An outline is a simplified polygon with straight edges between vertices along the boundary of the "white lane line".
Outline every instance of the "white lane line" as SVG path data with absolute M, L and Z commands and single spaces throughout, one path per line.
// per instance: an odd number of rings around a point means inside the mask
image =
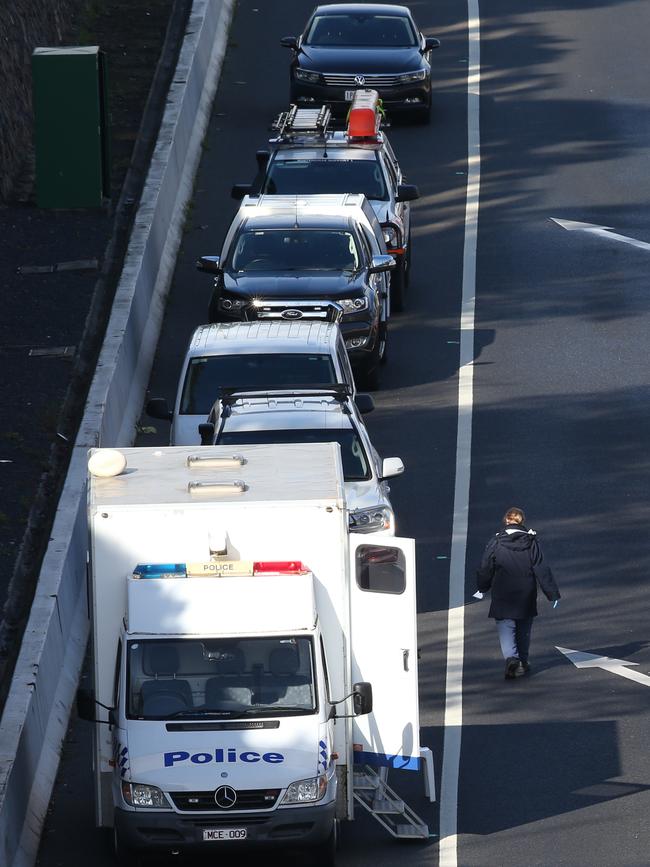
M 468 38 L 469 52 L 467 100 L 468 158 L 460 331 L 460 354 L 458 396 L 458 419 L 453 524 L 450 567 L 446 687 L 442 776 L 441 781 L 439 867 L 458 867 L 458 838 L 457 833 L 458 791 L 463 713 L 462 681 L 463 673 L 464 639 L 465 567 L 468 526 L 473 400 L 473 368 L 477 237 L 480 189 L 480 128 L 479 124 L 480 74 L 480 33 L 479 0 L 468 0 Z

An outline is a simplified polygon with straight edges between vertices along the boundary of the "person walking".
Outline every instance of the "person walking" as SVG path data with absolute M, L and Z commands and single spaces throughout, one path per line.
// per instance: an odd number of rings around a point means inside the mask
M 496 534 L 487 544 L 476 576 L 478 593 L 491 592 L 491 603 L 488 616 L 495 619 L 502 653 L 505 660 L 505 679 L 512 679 L 525 674 L 530 670 L 529 649 L 533 621 L 537 613 L 537 585 L 555 608 L 561 596 L 551 570 L 544 560 L 541 548 L 534 530 L 525 527 L 525 515 L 522 509 L 511 506 L 503 517 L 504 529 Z

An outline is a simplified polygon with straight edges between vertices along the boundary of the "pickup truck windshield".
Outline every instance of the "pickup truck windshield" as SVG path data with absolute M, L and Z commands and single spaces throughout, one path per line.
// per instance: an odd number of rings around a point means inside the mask
M 283 716 L 315 713 L 317 708 L 312 647 L 312 639 L 304 637 L 264 637 L 235 639 L 195 638 L 133 640 L 127 644 L 127 717 L 131 719 L 191 719 Z
M 265 194 L 300 195 L 360 193 L 365 195 L 368 199 L 386 201 L 388 197 L 381 165 L 376 158 L 351 160 L 337 158 L 335 154 L 327 159 L 273 159 L 262 192 Z
M 247 386 L 274 387 L 336 383 L 337 379 L 332 359 L 329 354 L 309 353 L 272 353 L 256 354 L 240 353 L 231 355 L 218 355 L 192 358 L 187 369 L 181 400 L 180 413 L 194 415 L 198 414 L 207 416 L 218 396 L 218 389 L 222 387 Z
M 265 230 L 245 232 L 237 239 L 232 256 L 232 269 L 237 272 L 248 271 L 268 272 L 303 271 L 356 271 L 359 267 L 359 256 L 353 236 L 349 232 L 314 229 L 299 229 Z
M 338 442 L 341 448 L 343 471 L 345 481 L 360 481 L 367 480 L 371 477 L 369 463 L 362 442 L 354 430 L 306 429 L 230 431 L 226 428 L 219 436 L 217 445 L 225 445 L 289 443 Z

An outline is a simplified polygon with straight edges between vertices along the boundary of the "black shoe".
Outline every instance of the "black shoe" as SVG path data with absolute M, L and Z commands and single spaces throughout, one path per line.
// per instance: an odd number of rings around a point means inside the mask
M 519 659 L 515 657 L 510 657 L 506 659 L 505 674 L 505 679 L 512 679 L 524 673 L 523 667 Z

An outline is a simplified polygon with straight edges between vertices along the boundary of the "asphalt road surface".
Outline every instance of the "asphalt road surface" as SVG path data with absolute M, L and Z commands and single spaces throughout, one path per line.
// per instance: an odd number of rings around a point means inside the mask
M 465 619 L 462 742 L 457 809 L 448 787 L 440 810 L 458 820 L 458 837 L 439 861 L 445 867 L 557 867 L 640 867 L 649 863 L 650 759 L 647 748 L 648 684 L 598 667 L 576 668 L 555 646 L 628 661 L 643 675 L 650 669 L 647 600 L 650 467 L 646 447 L 650 432 L 647 351 L 650 316 L 647 279 L 650 251 L 594 233 L 565 230 L 549 218 L 587 222 L 648 242 L 650 116 L 647 103 L 649 6 L 641 0 L 530 0 L 493 0 L 481 10 L 481 194 L 477 255 L 473 427 Z M 401 455 L 408 469 L 392 486 L 400 533 L 418 539 L 422 741 L 433 748 L 439 779 L 445 694 L 448 590 L 454 504 L 460 317 L 467 168 L 467 7 L 459 0 L 410 2 L 422 30 L 443 40 L 434 56 L 435 110 L 431 126 L 395 126 L 389 135 L 411 182 L 418 183 L 422 196 L 413 208 L 413 271 L 407 311 L 391 320 L 389 358 L 368 428 L 381 455 Z M 265 144 L 266 125 L 286 101 L 288 54 L 278 46 L 280 36 L 297 33 L 313 5 L 312 0 L 240 0 L 151 382 L 151 395 L 172 397 L 189 333 L 204 320 L 212 282 L 193 268 L 197 255 L 217 253 L 236 206 L 228 197 L 231 183 L 253 178 L 255 149 Z M 555 612 L 542 599 L 532 647 L 530 677 L 506 683 L 487 601 L 472 600 L 474 566 L 507 505 L 524 506 L 557 576 L 564 597 Z M 40 865 L 112 864 L 105 836 L 92 828 L 89 729 L 73 722 L 40 856 Z M 438 865 L 438 841 L 406 845 L 394 841 L 364 816 L 343 834 L 340 865 Z M 437 835 L 439 810 L 424 800 L 420 779 L 395 782 Z M 166 442 L 166 425 L 157 422 L 157 433 L 140 436 L 143 446 Z

